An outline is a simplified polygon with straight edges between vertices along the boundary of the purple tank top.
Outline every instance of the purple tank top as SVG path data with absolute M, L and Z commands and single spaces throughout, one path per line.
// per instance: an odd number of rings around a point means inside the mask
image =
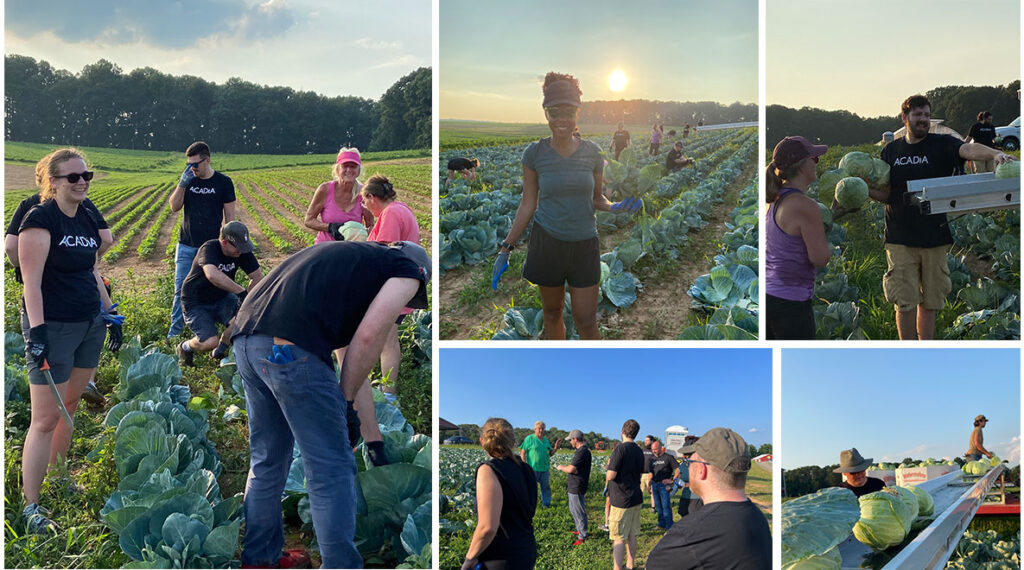
M 356 181 L 356 186 L 357 194 L 354 206 L 348 212 L 338 207 L 335 197 L 336 181 L 330 181 L 323 209 L 320 215 L 320 220 L 325 223 L 345 223 L 351 221 L 363 222 L 363 209 L 359 192 L 359 185 Z M 323 231 L 319 231 L 315 239 L 315 243 L 319 243 L 327 241 L 334 241 L 330 234 Z
M 782 188 L 776 201 L 770 203 L 766 216 L 766 285 L 765 290 L 768 295 L 792 301 L 806 301 L 812 298 L 816 271 L 808 256 L 806 245 L 801 237 L 789 235 L 778 226 L 775 219 L 776 206 L 789 194 L 802 192 L 793 188 Z

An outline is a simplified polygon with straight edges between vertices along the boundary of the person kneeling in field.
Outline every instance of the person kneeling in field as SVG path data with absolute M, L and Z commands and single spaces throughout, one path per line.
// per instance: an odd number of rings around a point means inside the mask
M 739 570 L 768 570 L 772 564 L 772 545 L 770 528 L 763 513 L 745 494 L 747 474 L 751 466 L 747 443 L 735 432 L 726 428 L 714 428 L 705 433 L 697 442 L 681 449 L 682 454 L 692 453 L 691 457 L 682 461 L 689 472 L 690 486 L 703 499 L 704 507 L 675 523 L 654 548 L 648 557 L 646 566 L 648 570 L 694 568 L 733 568 Z
M 312 518 L 324 568 L 361 568 L 362 559 L 354 543 L 357 505 L 355 447 L 360 438 L 360 421 L 375 421 L 372 405 L 362 420 L 353 403 L 359 390 L 369 390 L 367 377 L 379 356 L 388 332 L 403 307 L 428 308 L 426 288 L 431 275 L 431 261 L 421 246 L 408 242 L 391 243 L 332 241 L 313 245 L 285 259 L 253 288 L 240 307 L 233 336 L 238 371 L 244 383 L 249 424 L 250 466 L 244 502 L 246 529 L 242 552 L 242 567 L 294 567 L 309 554 L 283 553 L 281 497 L 286 482 L 294 446 L 298 444 L 305 467 Z M 332 349 L 349 347 L 341 372 L 340 388 L 331 358 Z
M 181 297 L 185 322 L 196 336 L 181 343 L 177 348 L 180 365 L 193 366 L 194 353 L 213 351 L 213 357 L 218 360 L 226 356 L 232 327 L 231 322 L 248 290 L 234 281 L 238 268 L 242 268 L 251 279 L 250 287 L 254 286 L 264 277 L 254 253 L 246 225 L 237 221 L 231 221 L 222 228 L 220 238 L 207 241 L 199 249 L 193 261 L 192 267 L 183 283 Z M 217 329 L 217 323 L 226 325 L 224 335 L 220 336 Z

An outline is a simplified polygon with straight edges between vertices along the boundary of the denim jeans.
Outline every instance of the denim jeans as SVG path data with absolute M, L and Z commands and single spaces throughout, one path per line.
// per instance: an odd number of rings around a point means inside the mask
M 549 481 L 550 471 L 538 471 L 534 473 L 537 481 L 540 485 L 541 504 L 545 507 L 549 507 L 551 503 L 551 491 Z
M 174 293 L 172 305 L 171 322 L 168 334 L 168 338 L 183 334 L 185 325 L 181 304 L 181 291 L 182 285 L 190 270 L 195 257 L 198 251 L 198 248 L 179 243 L 178 242 L 176 252 L 175 278 L 174 285 Z
M 658 518 L 658 526 L 667 529 L 671 528 L 673 521 L 673 517 L 670 500 L 669 489 L 670 485 L 667 486 L 660 481 L 652 481 L 651 486 Z
M 362 568 L 362 559 L 354 544 L 356 513 L 356 462 L 348 441 L 346 418 L 346 402 L 333 369 L 318 357 L 298 346 L 291 347 L 296 360 L 286 364 L 276 364 L 268 361 L 274 343 L 272 337 L 259 335 L 237 337 L 234 344 L 239 372 L 244 382 L 250 433 L 250 467 L 244 500 L 246 525 L 242 556 L 242 565 L 272 566 L 278 562 L 284 544 L 281 499 L 292 457 L 293 441 L 302 452 L 313 523 L 320 549 L 324 568 Z

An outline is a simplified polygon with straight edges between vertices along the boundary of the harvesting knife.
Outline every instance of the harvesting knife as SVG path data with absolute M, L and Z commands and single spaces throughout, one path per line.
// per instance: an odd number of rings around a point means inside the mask
M 46 379 L 57 404 L 58 409 L 64 419 L 68 424 L 69 428 L 73 429 L 74 425 L 74 421 L 68 412 L 58 391 L 54 380 L 50 371 L 50 367 L 48 361 L 44 360 L 41 369 Z

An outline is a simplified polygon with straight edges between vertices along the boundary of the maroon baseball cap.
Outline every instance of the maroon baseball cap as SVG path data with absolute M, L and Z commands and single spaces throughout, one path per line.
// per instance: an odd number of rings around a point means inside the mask
M 774 150 L 772 158 L 777 168 L 782 169 L 787 168 L 808 157 L 815 157 L 823 155 L 829 148 L 825 145 L 813 145 L 808 140 L 801 136 L 792 136 L 785 138 L 777 144 Z

